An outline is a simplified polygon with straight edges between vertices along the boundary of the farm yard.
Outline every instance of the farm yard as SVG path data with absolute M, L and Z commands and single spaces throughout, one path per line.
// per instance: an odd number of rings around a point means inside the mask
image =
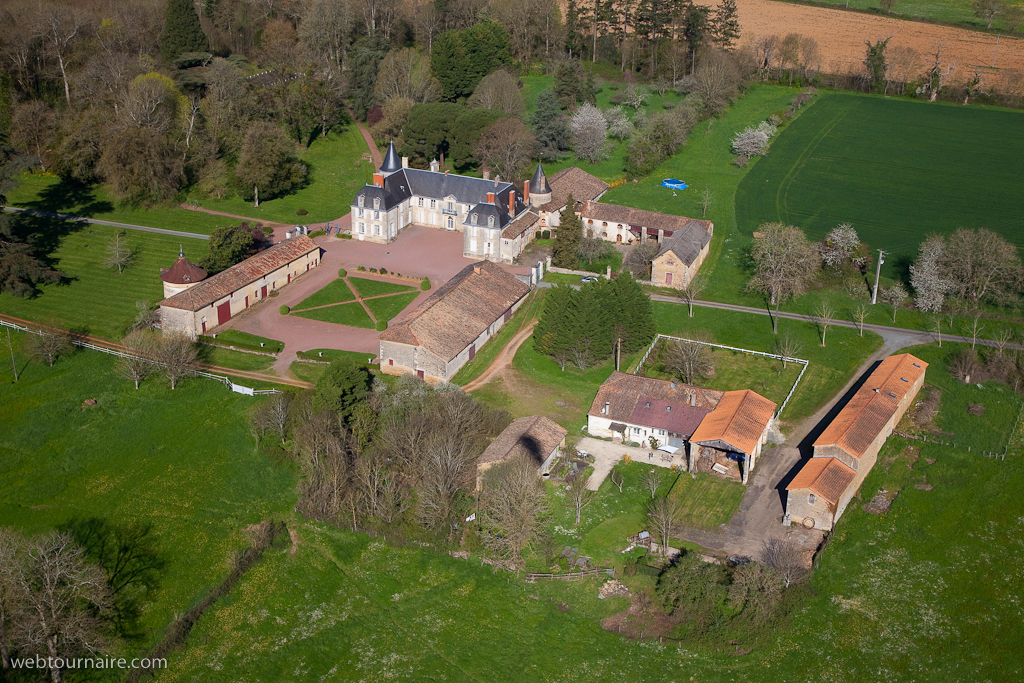
M 825 93 L 781 133 L 768 154 L 757 162 L 740 184 L 736 196 L 738 230 L 747 236 L 763 222 L 781 221 L 803 228 L 811 240 L 819 240 L 839 223 L 851 223 L 871 249 L 883 248 L 891 254 L 882 270 L 892 275 L 899 264 L 915 258 L 920 242 L 931 233 L 948 234 L 961 227 L 986 227 L 1024 248 L 1024 221 L 1020 213 L 1020 188 L 1024 182 L 1024 118 L 1017 112 L 883 99 L 877 97 Z

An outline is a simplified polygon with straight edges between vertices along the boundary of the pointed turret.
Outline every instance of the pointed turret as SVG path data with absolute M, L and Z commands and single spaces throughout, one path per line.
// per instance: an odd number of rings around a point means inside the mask
M 383 173 L 388 174 L 393 173 L 402 169 L 402 162 L 395 148 L 393 139 L 389 144 L 383 163 L 379 170 Z
M 543 169 L 541 163 L 538 163 L 537 167 L 532 179 L 528 184 L 529 203 L 534 207 L 538 207 L 552 200 L 552 190 L 548 183 Z
M 179 258 L 171 268 L 162 270 L 160 278 L 163 282 L 165 299 L 196 284 L 207 277 L 207 271 L 187 260 L 184 256 L 183 249 L 179 245 Z

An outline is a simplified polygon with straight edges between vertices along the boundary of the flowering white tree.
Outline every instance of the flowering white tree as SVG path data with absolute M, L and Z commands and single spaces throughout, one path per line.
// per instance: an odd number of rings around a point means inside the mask
M 608 125 L 608 134 L 612 137 L 622 140 L 627 138 L 633 133 L 634 127 L 632 123 L 626 115 L 622 106 L 617 106 L 602 112 Z
M 770 138 L 766 133 L 758 128 L 750 126 L 735 135 L 732 141 L 732 149 L 735 154 L 744 156 L 748 159 L 754 156 L 762 155 L 766 153 Z
M 941 265 L 945 249 L 945 243 L 943 237 L 938 235 L 932 235 L 922 243 L 917 261 L 910 266 L 910 283 L 915 293 L 914 304 L 920 310 L 935 313 L 939 312 L 942 308 L 946 294 L 953 290 L 953 283 L 943 275 L 943 269 Z
M 854 228 L 848 224 L 844 223 L 831 230 L 820 244 L 819 249 L 824 265 L 831 267 L 836 267 L 842 264 L 851 257 L 860 244 L 859 236 Z
M 595 164 L 608 155 L 608 124 L 603 114 L 593 105 L 586 103 L 578 108 L 571 118 L 572 146 L 577 157 L 586 159 Z

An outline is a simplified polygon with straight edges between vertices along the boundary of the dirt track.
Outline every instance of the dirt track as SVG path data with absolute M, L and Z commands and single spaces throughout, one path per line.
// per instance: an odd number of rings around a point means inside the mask
M 953 80 L 968 80 L 979 66 L 990 72 L 995 58 L 995 68 L 1024 70 L 1024 39 L 1001 37 L 996 48 L 996 36 L 980 32 L 851 12 L 765 0 L 737 0 L 743 43 L 760 36 L 775 34 L 781 37 L 793 32 L 817 39 L 822 55 L 822 67 L 826 72 L 839 73 L 862 70 L 865 51 L 865 41 L 893 36 L 888 47 L 909 46 L 923 54 L 933 52 L 937 43 L 942 43 L 944 55 L 958 63 Z

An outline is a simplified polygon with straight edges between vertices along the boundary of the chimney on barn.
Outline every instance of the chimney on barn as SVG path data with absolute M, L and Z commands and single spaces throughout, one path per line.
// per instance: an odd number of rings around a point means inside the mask
M 608 415 L 610 412 L 610 402 L 605 402 L 605 405 L 603 410 L 604 414 Z
M 475 274 L 479 274 L 481 273 L 481 269 L 479 265 L 475 265 L 473 269 Z
M 489 180 L 490 178 L 490 171 L 486 169 L 484 169 L 482 175 L 484 180 Z

